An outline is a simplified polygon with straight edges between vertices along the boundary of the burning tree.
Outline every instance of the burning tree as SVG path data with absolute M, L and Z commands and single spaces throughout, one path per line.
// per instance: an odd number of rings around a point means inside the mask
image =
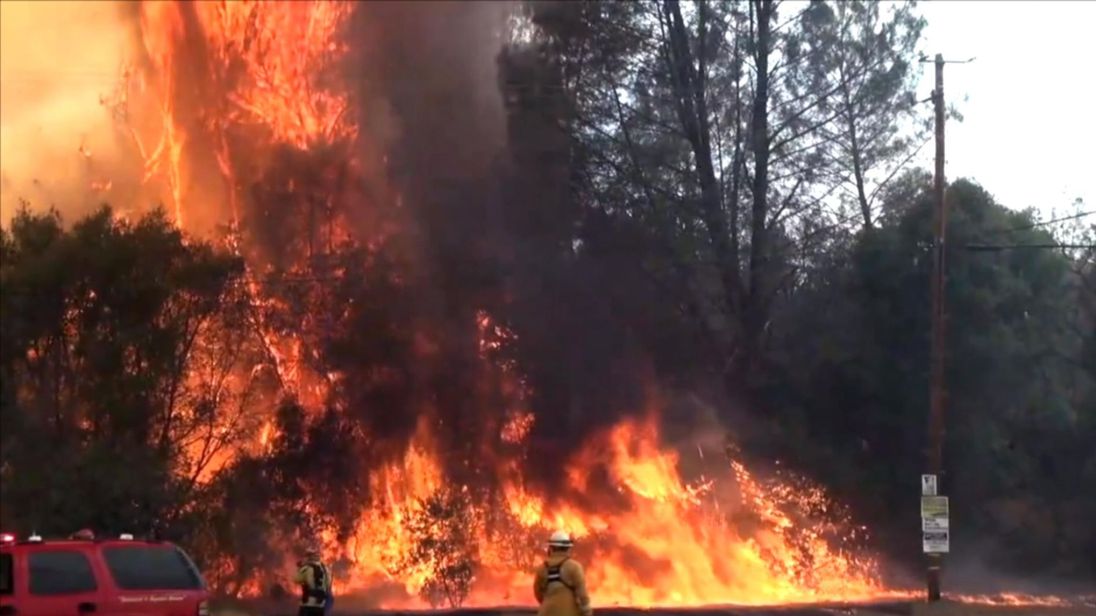
M 24 502 L 5 523 L 35 524 L 40 531 L 68 531 L 75 525 L 97 525 L 103 529 L 162 530 L 187 518 L 208 474 L 257 430 L 254 413 L 259 375 L 239 372 L 254 343 L 246 334 L 239 282 L 243 264 L 203 243 L 187 241 L 159 211 L 134 222 L 118 219 L 107 208 L 65 230 L 58 215 L 18 214 L 3 239 L 2 294 L 3 460 L 3 500 Z M 53 486 L 43 496 L 42 485 Z

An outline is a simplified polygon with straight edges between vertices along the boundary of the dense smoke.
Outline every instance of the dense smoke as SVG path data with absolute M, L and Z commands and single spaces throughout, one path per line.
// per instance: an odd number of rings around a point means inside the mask
M 380 164 L 383 186 L 367 186 L 367 193 L 385 196 L 372 206 L 397 220 L 395 237 L 410 278 L 404 288 L 416 328 L 437 347 L 426 356 L 404 356 L 407 362 L 421 364 L 397 366 L 400 371 L 413 372 L 414 387 L 434 391 L 435 400 L 426 406 L 410 405 L 366 417 L 371 431 L 383 438 L 394 436 L 411 437 L 418 412 L 437 413 L 442 438 L 465 444 L 476 435 L 466 432 L 485 428 L 477 414 L 484 412 L 482 393 L 476 391 L 479 375 L 476 314 L 499 288 L 490 247 L 493 214 L 501 205 L 496 171 L 505 149 L 503 112 L 495 77 L 495 64 L 509 8 L 505 2 L 459 6 L 442 3 L 373 3 L 358 5 L 349 26 L 350 55 L 346 68 L 356 104 L 357 122 L 366 133 L 360 141 L 361 159 Z M 370 150 L 381 147 L 381 162 Z
M 406 208 L 423 277 L 416 300 L 427 319 L 443 325 L 446 365 L 441 376 L 460 383 L 462 371 L 475 364 L 475 313 L 483 309 L 512 331 L 518 342 L 504 349 L 527 379 L 537 420 L 533 430 L 533 445 L 545 447 L 536 458 L 558 461 L 594 427 L 606 425 L 624 412 L 641 413 L 645 406 L 646 367 L 628 347 L 627 338 L 601 291 L 597 260 L 581 260 L 574 250 L 580 223 L 574 211 L 570 176 L 572 148 L 565 133 L 566 108 L 560 104 L 560 79 L 532 48 L 506 44 L 507 21 L 515 19 L 515 5 L 491 2 L 461 5 L 413 2 L 360 4 L 351 37 L 356 52 L 362 127 L 381 125 L 392 135 L 387 152 L 388 181 Z M 457 443 L 469 440 L 461 429 L 482 427 L 469 419 L 477 413 L 503 411 L 459 389 L 437 406 Z

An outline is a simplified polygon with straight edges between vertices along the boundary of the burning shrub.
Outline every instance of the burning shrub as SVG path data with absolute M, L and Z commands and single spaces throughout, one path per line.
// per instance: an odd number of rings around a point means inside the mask
M 422 577 L 422 584 L 419 594 L 435 608 L 447 603 L 450 607 L 460 607 L 469 594 L 478 562 L 474 541 L 476 525 L 467 491 L 468 490 L 441 489 L 420 502 L 420 509 L 407 521 L 406 528 L 411 537 L 412 547 L 395 568 L 396 575 Z

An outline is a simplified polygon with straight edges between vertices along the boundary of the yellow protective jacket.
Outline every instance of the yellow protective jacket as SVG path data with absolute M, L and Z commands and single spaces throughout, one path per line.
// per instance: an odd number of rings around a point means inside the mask
M 537 569 L 534 584 L 534 595 L 539 605 L 538 616 L 593 616 L 584 573 L 582 566 L 565 554 L 550 555 L 546 562 Z
M 295 582 L 301 587 L 301 606 L 322 607 L 326 604 L 326 598 L 330 595 L 331 585 L 331 577 L 327 568 L 321 561 L 310 561 L 301 565 L 295 577 Z

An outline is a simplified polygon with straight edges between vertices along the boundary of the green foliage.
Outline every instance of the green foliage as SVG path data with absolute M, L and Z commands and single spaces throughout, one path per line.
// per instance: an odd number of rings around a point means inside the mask
M 820 150 L 827 152 L 845 192 L 860 208 L 863 226 L 873 226 L 876 199 L 926 140 L 929 116 L 918 103 L 917 80 L 920 73 L 916 48 L 926 21 L 917 15 L 912 2 L 887 5 L 876 2 L 839 1 L 835 2 L 812 2 L 802 19 L 803 61 L 795 64 L 792 69 L 802 71 L 802 78 L 810 83 L 810 90 L 828 92 L 808 118 L 812 121 L 822 121 Z
M 924 140 L 914 88 L 918 72 L 916 49 L 924 24 L 911 2 L 891 6 L 868 2 L 681 2 L 660 0 L 628 3 L 529 3 L 531 14 L 543 37 L 537 50 L 545 65 L 558 68 L 561 79 L 545 86 L 565 88 L 570 103 L 560 118 L 571 136 L 576 200 L 587 205 L 578 225 L 583 248 L 596 249 L 600 220 L 609 219 L 614 231 L 642 245 L 643 259 L 632 259 L 631 269 L 657 289 L 653 302 L 642 296 L 614 302 L 614 312 L 636 305 L 651 306 L 653 312 L 672 311 L 691 352 L 674 352 L 676 362 L 658 360 L 660 371 L 676 379 L 718 366 L 731 389 L 766 379 L 753 368 L 766 364 L 767 326 L 783 299 L 803 277 L 803 261 L 827 251 L 835 232 L 857 216 L 871 227 L 878 199 Z M 643 343 L 660 351 L 675 344 L 660 334 L 671 326 L 635 327 Z M 831 206 L 837 200 L 862 211 L 859 216 Z M 556 211 L 565 212 L 570 204 L 562 199 Z M 625 264 L 613 271 L 631 273 Z
M 947 372 L 948 406 L 945 489 L 956 497 L 956 552 L 995 554 L 997 564 L 1026 558 L 1046 569 L 1075 574 L 1084 569 L 1083 557 L 1070 546 L 1092 541 L 1091 531 L 1065 520 L 1074 518 L 1088 496 L 1071 494 L 1067 487 L 1083 480 L 1084 469 L 1069 461 L 1086 457 L 1081 434 L 1089 420 L 1079 395 L 1091 388 L 1093 374 L 1079 369 L 1080 342 L 1075 329 L 1075 281 L 1070 274 L 1071 259 L 1055 251 L 1017 250 L 989 253 L 965 250 L 968 244 L 986 243 L 1006 230 L 1027 227 L 1008 238 L 1016 244 L 1053 243 L 1054 237 L 1032 226 L 1030 214 L 1013 212 L 998 205 L 981 187 L 961 180 L 948 188 L 949 210 L 947 304 L 949 336 Z M 829 451 L 799 454 L 826 469 L 821 478 L 846 490 L 846 495 L 883 535 L 884 545 L 910 545 L 904 556 L 913 559 L 915 546 L 901 539 L 916 522 L 916 510 L 908 501 L 923 466 L 928 404 L 928 294 L 931 265 L 931 199 L 926 189 L 911 205 L 876 229 L 863 232 L 850 247 L 846 261 L 833 264 L 799 297 L 781 341 L 785 374 L 800 412 L 787 416 L 806 425 L 808 441 L 829 443 Z
M 162 531 L 181 512 L 194 485 L 185 478 L 194 471 L 184 451 L 214 411 L 199 415 L 193 404 L 207 393 L 187 382 L 186 372 L 203 350 L 195 343 L 197 334 L 230 314 L 232 282 L 241 270 L 239 263 L 203 244 L 189 243 L 158 211 L 132 224 L 115 220 L 106 207 L 65 231 L 57 214 L 18 213 L 3 238 L 3 262 L 0 271 L 0 370 L 3 411 L 2 485 L 4 523 L 20 529 L 64 534 L 84 525 L 106 530 Z

